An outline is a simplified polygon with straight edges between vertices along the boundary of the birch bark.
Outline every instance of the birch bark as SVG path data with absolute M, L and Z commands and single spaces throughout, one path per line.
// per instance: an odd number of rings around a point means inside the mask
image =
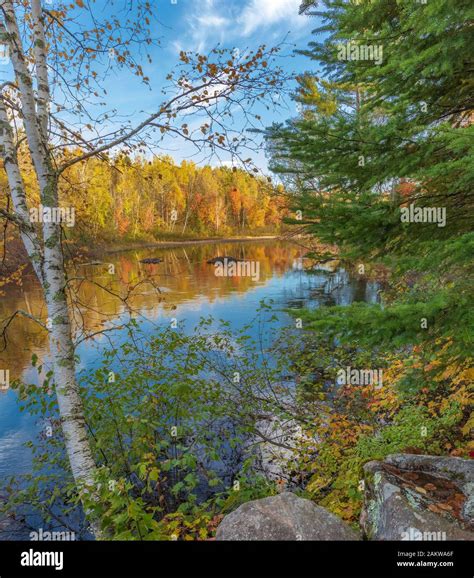
M 39 239 L 32 240 L 26 233 L 22 234 L 23 242 L 43 288 L 50 323 L 49 343 L 54 373 L 55 388 L 68 457 L 73 476 L 79 488 L 93 484 L 96 468 L 88 438 L 83 406 L 75 374 L 74 348 L 66 289 L 67 281 L 61 243 L 61 223 L 42 223 L 42 255 L 38 255 L 40 246 Z M 33 76 L 26 63 L 14 8 L 11 0 L 1 0 L 0 5 L 4 19 L 4 36 L 7 40 L 18 89 L 28 146 L 39 185 L 41 204 L 46 208 L 58 208 L 58 177 L 52 165 L 48 135 L 49 88 L 47 70 L 47 48 L 45 40 L 40 0 L 30 0 L 32 8 L 37 97 L 34 92 Z M 19 167 L 11 136 L 5 105 L 2 101 L 0 108 L 0 121 L 6 130 L 3 135 L 3 157 L 16 212 L 26 221 L 28 218 L 26 200 Z

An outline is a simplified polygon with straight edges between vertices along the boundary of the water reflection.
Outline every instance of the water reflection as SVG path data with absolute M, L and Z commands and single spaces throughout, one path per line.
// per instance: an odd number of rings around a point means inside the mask
M 69 271 L 69 288 L 76 304 L 74 311 L 75 338 L 101 330 L 111 321 L 120 319 L 122 315 L 130 310 L 154 320 L 173 315 L 179 317 L 181 312 L 192 309 L 207 313 L 207 309 L 233 295 L 243 296 L 247 293 L 266 286 L 273 279 L 283 277 L 292 261 L 301 252 L 300 248 L 286 243 L 260 242 L 252 243 L 185 246 L 173 249 L 145 250 L 109 255 L 100 263 L 90 263 Z M 40 359 L 47 354 L 47 336 L 44 330 L 32 321 L 22 316 L 17 316 L 9 328 L 7 348 L 0 355 L 0 365 L 9 368 L 12 378 L 20 377 L 22 373 L 30 364 L 32 353 L 37 354 Z M 22 288 L 13 288 L 0 300 L 0 320 L 6 319 L 16 311 L 21 310 L 45 320 L 46 312 L 40 289 L 33 277 L 25 281 Z M 214 266 L 207 264 L 208 259 L 217 255 L 229 255 L 259 263 L 259 280 L 255 281 L 248 277 L 216 277 Z M 158 257 L 164 260 L 159 264 L 141 264 L 140 260 L 147 257 Z
M 306 268 L 311 264 L 303 260 L 304 249 L 288 242 L 262 241 L 253 243 L 226 243 L 211 245 L 195 245 L 176 248 L 143 250 L 109 255 L 99 263 L 82 264 L 69 271 L 69 288 L 76 304 L 74 311 L 74 329 L 76 341 L 80 341 L 85 335 L 120 326 L 131 315 L 147 320 L 151 332 L 156 324 L 167 323 L 172 318 L 185 322 L 188 329 L 194 327 L 202 316 L 212 315 L 215 319 L 225 319 L 237 330 L 255 320 L 261 300 L 273 300 L 275 309 L 308 307 L 315 308 L 325 304 L 347 305 L 354 301 L 376 302 L 379 285 L 360 278 L 353 278 L 335 261 L 308 273 L 294 264 L 303 262 Z M 19 413 L 13 391 L 0 392 L 0 477 L 25 471 L 29 464 L 29 453 L 21 444 L 35 437 L 36 429 L 33 418 Z M 31 356 L 36 353 L 41 363 L 48 365 L 47 335 L 41 327 L 24 317 L 18 315 L 10 326 L 6 350 L 0 353 L 0 368 L 9 368 L 11 379 L 20 378 L 30 382 L 36 380 L 36 373 L 31 367 Z M 45 320 L 46 312 L 39 287 L 33 278 L 26 281 L 21 289 L 13 288 L 0 300 L 0 320 L 4 320 L 20 309 Z M 210 258 L 224 255 L 259 262 L 259 279 L 254 281 L 251 277 L 220 277 L 215 275 L 215 267 L 206 263 Z M 83 341 L 76 350 L 80 360 L 78 369 L 90 369 L 100 364 L 101 350 L 112 342 L 117 345 L 126 338 L 118 329 L 115 333 L 107 333 L 93 341 Z M 139 261 L 145 258 L 161 258 L 160 264 L 144 264 Z M 281 313 L 281 325 L 290 319 Z

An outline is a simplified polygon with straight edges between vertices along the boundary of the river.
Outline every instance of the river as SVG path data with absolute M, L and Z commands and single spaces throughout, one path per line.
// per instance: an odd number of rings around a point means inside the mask
M 85 335 L 120 326 L 133 310 L 133 315 L 155 326 L 175 319 L 192 328 L 202 316 L 210 316 L 230 322 L 232 328 L 238 329 L 254 320 L 261 301 L 271 301 L 282 325 L 289 322 L 289 316 L 280 310 L 284 308 L 316 307 L 332 304 L 346 305 L 354 301 L 377 301 L 377 284 L 349 275 L 342 267 L 332 266 L 308 274 L 304 269 L 311 263 L 304 259 L 305 250 L 297 244 L 285 241 L 266 240 L 241 243 L 223 243 L 165 248 L 153 248 L 110 254 L 100 262 L 84 264 L 68 271 L 78 304 L 74 316 L 77 323 L 75 336 L 78 341 Z M 0 486 L 6 477 L 27 472 L 31 463 L 30 451 L 23 445 L 37 436 L 39 426 L 32 415 L 20 413 L 14 390 L 0 390 Z M 0 352 L 0 370 L 9 370 L 10 381 L 20 379 L 33 384 L 38 374 L 30 362 L 34 353 L 47 368 L 48 352 L 46 331 L 29 319 L 19 315 L 8 328 L 6 349 Z M 21 310 L 45 320 L 45 309 L 39 286 L 33 278 L 26 278 L 21 288 L 12 286 L 0 300 L 0 320 L 8 319 L 15 311 Z M 123 340 L 123 332 L 117 329 L 82 342 L 76 350 L 80 360 L 78 369 L 92 368 L 99 364 L 102 349 Z M 216 276 L 216 267 L 206 261 L 216 256 L 230 256 L 256 263 L 252 276 Z M 151 257 L 163 260 L 157 264 L 143 264 L 140 260 Z M 126 303 L 114 295 L 128 298 Z M 131 286 L 135 289 L 128 295 Z

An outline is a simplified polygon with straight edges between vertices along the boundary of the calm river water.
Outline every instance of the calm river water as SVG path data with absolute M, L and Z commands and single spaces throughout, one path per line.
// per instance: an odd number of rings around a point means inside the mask
M 195 326 L 201 317 L 210 315 L 227 321 L 236 329 L 255 320 L 260 301 L 270 299 L 282 325 L 289 322 L 289 316 L 279 310 L 285 308 L 318 307 L 324 304 L 348 304 L 355 300 L 373 302 L 377 300 L 377 285 L 358 278 L 351 278 L 343 268 L 331 267 L 308 274 L 304 269 L 311 263 L 304 259 L 305 250 L 294 243 L 268 240 L 255 242 L 189 245 L 176 248 L 140 250 L 108 255 L 101 264 L 88 264 L 70 272 L 70 277 L 78 277 L 73 285 L 79 303 L 74 317 L 88 334 L 121 324 L 130 314 L 125 305 L 114 293 L 126 296 L 130 286 L 135 287 L 127 302 L 136 316 L 154 328 L 175 318 L 189 328 Z M 0 390 L 0 486 L 5 477 L 29 471 L 30 454 L 24 443 L 35 438 L 39 427 L 33 416 L 19 412 L 15 393 L 11 390 Z M 0 369 L 9 369 L 10 380 L 20 378 L 32 384 L 37 378 L 30 361 L 34 353 L 47 368 L 48 362 L 47 336 L 42 328 L 24 317 L 17 317 L 9 327 L 7 347 L 0 355 Z M 21 289 L 14 287 L 0 300 L 0 320 L 6 319 L 19 309 L 44 318 L 45 312 L 40 290 L 34 279 L 28 279 Z M 102 349 L 123 340 L 123 334 L 118 330 L 84 342 L 76 349 L 80 359 L 79 369 L 92 368 L 100 362 Z M 217 277 L 215 267 L 206 262 L 214 256 L 230 256 L 258 263 L 258 274 L 253 277 Z M 160 264 L 144 264 L 139 261 L 150 257 L 163 259 Z M 78 328 L 76 338 L 80 340 L 82 330 Z

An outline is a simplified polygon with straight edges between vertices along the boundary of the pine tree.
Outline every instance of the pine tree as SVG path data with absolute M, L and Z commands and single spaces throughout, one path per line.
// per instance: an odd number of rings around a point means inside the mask
M 337 244 L 342 256 L 370 261 L 383 260 L 400 274 L 417 272 L 418 285 L 397 298 L 408 306 L 413 316 L 405 310 L 385 309 L 383 319 L 395 314 L 398 337 L 406 331 L 407 340 L 433 338 L 433 332 L 419 329 L 419 318 L 429 316 L 429 325 L 437 334 L 456 335 L 466 348 L 469 333 L 465 314 L 469 298 L 469 252 L 473 249 L 472 218 L 473 149 L 472 96 L 470 17 L 473 11 L 471 3 L 462 0 L 455 5 L 448 0 L 431 0 L 426 4 L 409 0 L 376 0 L 358 3 L 326 0 L 322 11 L 306 7 L 306 12 L 323 17 L 323 25 L 314 32 L 325 35 L 321 42 L 312 42 L 303 53 L 320 64 L 321 77 L 308 73 L 300 78 L 296 98 L 303 108 L 300 116 L 283 126 L 273 126 L 268 133 L 274 171 L 280 173 L 292 190 L 291 203 L 293 210 L 301 210 L 308 230 L 324 242 Z M 402 214 L 411 204 L 420 208 L 437 208 L 445 212 L 446 222 L 403 222 Z M 375 323 L 384 323 L 378 316 Z

